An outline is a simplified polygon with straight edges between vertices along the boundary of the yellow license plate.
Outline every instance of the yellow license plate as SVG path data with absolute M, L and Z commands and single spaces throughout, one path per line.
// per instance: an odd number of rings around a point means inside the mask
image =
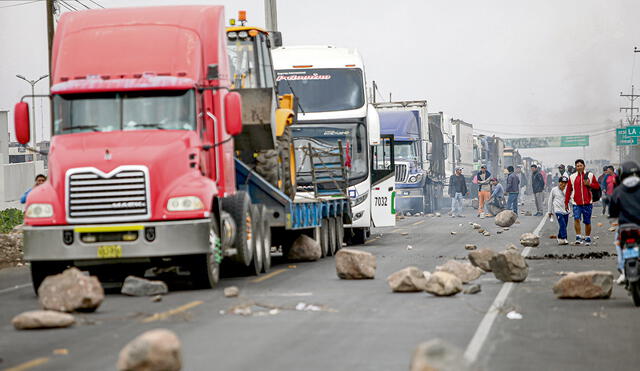
M 98 247 L 97 256 L 100 258 L 118 258 L 122 257 L 122 247 L 119 245 L 104 245 Z

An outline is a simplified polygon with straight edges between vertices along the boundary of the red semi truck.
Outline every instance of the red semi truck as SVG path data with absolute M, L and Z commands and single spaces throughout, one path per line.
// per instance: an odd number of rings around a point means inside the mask
M 53 110 L 48 182 L 30 192 L 25 211 L 24 244 L 25 259 L 31 262 L 33 285 L 36 290 L 44 278 L 74 264 L 102 277 L 121 279 L 130 274 L 142 275 L 150 267 L 176 266 L 190 273 L 193 284 L 210 288 L 218 281 L 220 264 L 224 256 L 253 275 L 268 270 L 270 265 L 271 231 L 290 230 L 288 242 L 296 233 L 321 234 L 322 219 L 331 218 L 349 221 L 348 201 L 339 197 L 328 200 L 292 200 L 237 159 L 234 149 L 234 137 L 242 132 L 242 99 L 238 92 L 231 91 L 223 6 L 178 6 L 95 10 L 66 13 L 60 19 L 53 44 L 51 97 Z M 19 143 L 27 143 L 30 136 L 27 102 L 19 102 L 15 108 L 15 129 Z

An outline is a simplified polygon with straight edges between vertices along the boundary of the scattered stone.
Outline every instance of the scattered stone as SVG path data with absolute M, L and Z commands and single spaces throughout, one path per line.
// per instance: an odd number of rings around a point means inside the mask
M 502 231 L 508 231 L 511 229 L 507 227 L 506 227 L 502 229 L 504 230 Z
M 432 217 L 436 216 L 432 213 L 430 213 L 425 215 L 428 217 Z
M 491 272 L 490 262 L 493 257 L 498 253 L 492 250 L 487 248 L 484 248 L 479 250 L 468 253 L 468 258 L 471 264 L 481 269 L 486 272 Z
M 436 218 L 437 217 L 441 217 L 441 213 L 435 213 Z
M 427 281 L 430 278 L 431 274 L 431 273 L 427 271 L 423 271 L 423 275 Z
M 524 216 L 532 216 L 532 212 L 530 211 L 525 211 L 524 214 Z
M 19 330 L 51 328 L 63 328 L 68 327 L 74 324 L 75 320 L 74 316 L 70 314 L 51 310 L 35 310 L 21 313 L 12 319 L 12 323 L 15 328 Z
M 41 306 L 45 309 L 54 310 L 63 312 L 84 311 L 92 312 L 98 308 L 104 299 L 104 291 L 98 279 L 94 276 L 88 276 L 82 273 L 79 269 L 72 267 L 59 274 L 46 277 L 38 289 L 39 301 Z
M 161 302 L 163 300 L 163 296 L 161 295 L 157 295 L 155 296 L 150 300 L 153 302 Z
M 525 280 L 528 274 L 528 265 L 520 253 L 516 250 L 509 249 L 509 250 L 504 251 L 497 254 L 490 260 L 490 267 L 496 278 L 504 282 L 521 282 Z
M 550 234 L 549 239 L 557 239 L 557 235 L 551 235 Z
M 408 232 L 402 232 L 401 235 L 405 236 L 409 234 Z
M 601 222 L 599 222 L 595 225 L 597 225 L 597 227 L 602 227 L 605 225 Z
M 610 232 L 614 232 L 618 229 L 615 227 L 611 227 L 607 229 L 609 230 L 608 231 Z
M 415 267 L 411 266 L 403 269 L 392 274 L 387 278 L 387 283 L 393 292 L 419 292 L 425 290 L 427 280 L 422 271 Z
M 515 220 L 517 221 L 513 224 L 520 224 L 522 223 L 518 220 Z
M 121 290 L 121 294 L 131 296 L 150 296 L 168 294 L 168 288 L 165 282 L 157 280 L 150 280 L 130 275 L 125 279 Z
M 477 246 L 473 244 L 466 244 L 465 247 L 466 250 L 476 250 L 477 248 Z
M 172 331 L 165 329 L 153 329 L 142 334 L 130 342 L 121 350 L 117 364 L 117 370 L 122 371 L 178 371 L 182 369 L 181 345 L 179 339 Z
M 472 223 L 473 230 L 474 229 L 481 229 L 481 225 L 476 223 Z
M 479 230 L 478 228 L 478 233 L 483 234 L 485 231 L 485 229 L 480 228 Z
M 522 246 L 529 247 L 536 247 L 538 246 L 540 241 L 538 236 L 532 233 L 525 233 L 521 235 L 520 239 L 520 243 Z
M 613 273 L 606 271 L 588 271 L 577 273 L 570 273 L 560 279 L 553 287 L 554 294 L 559 298 L 570 298 L 593 299 L 601 298 L 605 299 L 611 296 L 613 285 Z
M 487 237 L 492 235 L 491 234 L 491 233 L 487 231 L 486 230 L 483 234 L 483 236 Z
M 468 364 L 465 360 L 462 350 L 439 339 L 435 339 L 428 342 L 421 343 L 414 352 L 410 367 L 410 371 L 467 371 L 470 369 Z
M 615 252 L 614 255 L 607 251 L 592 251 L 592 252 L 573 254 L 572 253 L 566 254 L 545 254 L 541 256 L 527 256 L 526 259 L 531 260 L 555 260 L 559 259 L 566 260 L 571 260 L 596 259 L 602 259 L 608 257 L 615 256 Z
M 464 294 L 475 294 L 480 292 L 481 290 L 481 285 L 477 284 L 474 284 L 470 286 L 463 291 Z
M 451 235 L 455 235 L 458 233 L 454 231 L 451 231 L 450 233 Z
M 376 271 L 376 257 L 368 252 L 347 248 L 343 248 L 335 254 L 336 271 L 339 278 L 344 279 L 373 279 Z
M 617 222 L 613 222 L 609 224 L 612 226 L 619 226 L 619 223 Z
M 474 266 L 469 263 L 464 263 L 454 260 L 449 260 L 444 264 L 436 267 L 436 272 L 446 272 L 454 275 L 460 279 L 463 283 L 467 283 L 472 281 L 480 277 L 484 272 L 479 268 Z
M 442 271 L 437 271 L 431 274 L 430 274 L 426 284 L 425 291 L 431 294 L 438 296 L 451 296 L 456 294 L 462 291 L 462 281 L 456 276 L 450 273 Z
M 507 246 L 506 249 L 507 250 L 517 250 L 517 249 L 516 245 L 512 244 L 511 244 Z
M 69 354 L 69 350 L 65 348 L 61 348 L 57 349 L 54 349 L 52 353 L 55 355 L 67 355 Z
M 512 319 L 519 320 L 523 318 L 522 314 L 516 311 L 511 311 L 507 313 L 506 316 L 508 319 Z
M 317 241 L 310 237 L 302 233 L 294 242 L 288 252 L 287 257 L 288 260 L 303 261 L 315 261 L 321 258 L 321 249 L 320 245 Z
M 501 230 L 497 230 L 496 232 L 497 234 L 501 234 L 504 232 Z
M 239 288 L 236 286 L 229 286 L 231 287 L 226 287 L 224 290 L 224 296 L 229 298 L 232 297 L 237 297 L 239 294 Z
M 515 223 L 517 219 L 517 214 L 515 213 L 511 210 L 505 210 L 498 213 L 495 217 L 495 224 L 501 227 L 509 227 Z
M 406 247 L 407 250 L 412 250 L 413 248 L 413 246 L 411 245 L 407 245 L 407 249 Z

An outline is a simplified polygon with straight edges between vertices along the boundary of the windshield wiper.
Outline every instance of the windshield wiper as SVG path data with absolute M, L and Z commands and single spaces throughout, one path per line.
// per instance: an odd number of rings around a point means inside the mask
M 96 129 L 100 126 L 96 125 L 82 125 L 78 126 L 73 126 L 59 129 L 63 132 L 79 129 L 77 130 L 89 129 L 94 130 L 92 131 L 97 132 L 100 130 Z
M 161 124 L 155 123 L 137 123 L 133 126 L 132 126 L 133 128 L 138 127 L 149 127 L 158 129 L 162 130 L 166 130 L 165 129 Z
M 297 104 L 299 108 L 303 115 L 307 115 L 306 114 L 301 104 L 300 103 L 300 98 L 295 92 L 287 79 L 284 79 L 284 80 L 287 84 L 291 92 L 294 96 Z

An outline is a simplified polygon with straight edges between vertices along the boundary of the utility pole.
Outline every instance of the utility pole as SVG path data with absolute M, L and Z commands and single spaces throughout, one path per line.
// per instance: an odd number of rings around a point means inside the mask
M 278 31 L 277 18 L 277 0 L 264 0 L 265 16 L 265 24 L 267 31 Z
M 638 111 L 638 107 L 634 107 L 635 100 L 640 97 L 640 95 L 636 95 L 634 92 L 634 85 L 632 85 L 631 90 L 631 94 L 626 94 L 620 93 L 620 97 L 625 97 L 629 99 L 630 103 L 630 107 L 620 107 L 620 112 L 624 111 L 629 113 L 627 119 L 628 125 L 634 125 L 636 121 L 635 111 Z
M 375 81 L 375 79 L 372 83 L 372 103 L 376 103 L 376 95 L 377 85 Z
M 52 47 L 54 32 L 54 0 L 46 0 L 47 23 L 48 43 L 48 57 L 49 75 L 51 75 L 52 69 L 51 63 L 52 57 Z M 50 81 L 50 85 L 53 83 Z

